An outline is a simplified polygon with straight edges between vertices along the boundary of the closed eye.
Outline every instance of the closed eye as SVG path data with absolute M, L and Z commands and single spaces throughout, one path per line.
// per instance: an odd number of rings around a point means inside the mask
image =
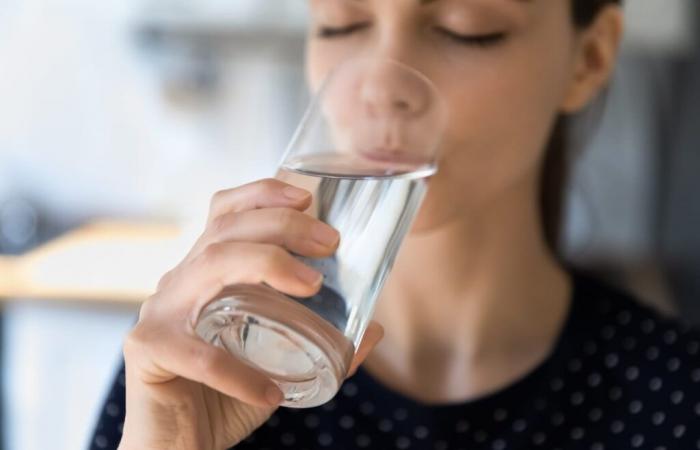
M 446 28 L 438 27 L 436 30 L 446 37 L 460 44 L 469 45 L 479 47 L 489 47 L 498 44 L 504 40 L 507 35 L 503 32 L 498 32 L 482 34 L 466 35 L 454 32 Z
M 363 22 L 359 23 L 353 24 L 347 26 L 339 27 L 320 26 L 316 35 L 321 38 L 332 38 L 346 36 L 363 29 L 369 26 L 369 23 Z

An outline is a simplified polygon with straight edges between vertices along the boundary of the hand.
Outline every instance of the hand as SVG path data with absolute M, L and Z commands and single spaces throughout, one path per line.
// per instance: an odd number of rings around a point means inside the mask
M 336 251 L 340 237 L 335 229 L 303 212 L 311 204 L 311 194 L 275 179 L 266 179 L 214 194 L 205 230 L 183 261 L 162 277 L 155 292 L 141 307 L 138 322 L 128 335 L 124 345 L 126 368 L 126 416 L 120 449 L 158 450 L 173 449 L 213 450 L 226 449 L 238 443 L 266 421 L 282 401 L 282 393 L 266 375 L 239 360 L 224 350 L 204 342 L 193 331 L 198 312 L 226 286 L 238 283 L 265 283 L 282 292 L 299 297 L 309 297 L 318 292 L 322 283 L 322 275 L 292 256 L 290 252 L 311 257 L 328 257 Z M 382 327 L 375 322 L 370 322 L 347 376 L 351 376 L 384 334 Z

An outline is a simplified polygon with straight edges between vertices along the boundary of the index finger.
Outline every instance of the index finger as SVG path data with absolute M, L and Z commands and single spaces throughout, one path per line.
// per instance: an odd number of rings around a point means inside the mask
M 216 192 L 212 197 L 209 214 L 207 221 L 209 223 L 219 216 L 232 212 L 239 212 L 253 209 L 277 207 L 288 207 L 303 211 L 310 206 L 312 197 L 310 192 L 274 178 L 266 178 L 233 188 Z

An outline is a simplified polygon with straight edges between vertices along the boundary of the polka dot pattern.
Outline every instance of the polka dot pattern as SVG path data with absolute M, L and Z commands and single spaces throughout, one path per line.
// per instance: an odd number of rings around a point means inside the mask
M 553 450 L 672 449 L 700 449 L 700 329 L 663 317 L 639 303 L 627 294 L 578 274 L 571 306 L 563 331 L 549 357 L 526 375 L 494 393 L 464 402 L 433 405 L 421 403 L 390 388 L 361 367 L 354 376 L 345 382 L 334 399 L 322 406 L 303 410 L 280 408 L 261 427 L 234 448 L 245 450 L 283 449 L 351 449 L 502 450 L 539 449 Z M 124 376 L 122 368 L 115 379 L 92 438 L 91 449 L 117 449 L 124 417 Z

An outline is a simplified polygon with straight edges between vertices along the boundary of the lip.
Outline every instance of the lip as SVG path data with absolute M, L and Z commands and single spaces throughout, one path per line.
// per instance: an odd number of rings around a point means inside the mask
M 375 147 L 370 150 L 361 152 L 363 156 L 369 159 L 379 161 L 390 161 L 395 160 L 398 155 L 401 155 L 401 152 L 399 148 Z
M 420 165 L 426 162 L 424 159 L 405 151 L 402 151 L 400 147 L 392 148 L 380 147 L 376 147 L 368 151 L 362 151 L 361 154 L 363 157 L 373 161 L 397 163 L 413 165 Z

